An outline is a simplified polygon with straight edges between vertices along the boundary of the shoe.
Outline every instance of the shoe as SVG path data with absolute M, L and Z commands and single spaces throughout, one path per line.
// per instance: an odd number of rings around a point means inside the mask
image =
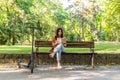
M 49 57 L 53 58 L 55 54 L 54 52 L 48 55 L 51 56 Z

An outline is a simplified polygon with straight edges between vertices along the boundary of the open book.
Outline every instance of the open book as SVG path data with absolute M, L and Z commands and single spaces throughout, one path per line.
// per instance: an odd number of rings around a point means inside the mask
M 57 38 L 57 42 L 60 43 L 66 43 L 66 38 L 64 37 L 62 38 Z

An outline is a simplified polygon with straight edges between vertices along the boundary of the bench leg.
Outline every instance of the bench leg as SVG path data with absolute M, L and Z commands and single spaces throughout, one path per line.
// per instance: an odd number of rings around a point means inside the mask
M 93 69 L 94 67 L 94 54 L 92 54 L 91 59 L 91 65 Z

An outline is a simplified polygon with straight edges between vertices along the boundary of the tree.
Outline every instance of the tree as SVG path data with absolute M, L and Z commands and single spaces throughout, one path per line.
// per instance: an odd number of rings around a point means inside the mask
M 108 32 L 108 36 L 107 36 L 110 40 L 119 42 L 120 36 L 119 38 L 120 30 L 120 18 L 119 20 L 120 16 L 120 1 L 118 0 L 109 0 L 111 1 L 106 1 L 106 5 L 105 3 L 106 8 L 104 10 L 103 22 L 102 22 L 104 27 L 106 27 L 106 31 Z
M 1 37 L 0 39 L 1 43 L 5 44 L 6 43 L 15 45 L 13 44 L 20 42 L 21 42 L 21 44 L 28 40 L 30 41 L 31 39 L 30 34 L 31 36 L 30 29 L 29 29 L 25 27 L 30 27 L 32 26 L 37 27 L 38 30 L 35 31 L 35 38 L 40 39 L 49 40 L 53 34 L 53 30 L 58 26 L 63 26 L 65 24 L 65 20 L 67 17 L 67 12 L 64 10 L 59 2 L 53 2 L 53 0 L 1 0 L 0 3 L 0 31 Z
M 98 34 L 98 29 L 96 23 L 95 25 L 96 21 L 95 23 L 96 19 L 96 16 L 97 12 L 96 14 L 97 9 L 94 8 L 98 5 L 94 6 L 92 5 L 96 3 L 95 2 L 90 0 L 76 0 L 73 4 L 68 7 L 68 11 L 72 14 L 72 19 L 77 20 L 76 22 L 78 22 L 76 24 L 80 23 L 79 24 L 78 26 L 81 31 L 81 33 L 79 30 L 79 35 L 80 35 L 83 37 L 81 38 L 84 42 L 85 38 L 85 35 L 87 31 L 87 29 L 86 31 L 88 24 L 90 28 L 89 32 L 91 33 L 91 39 L 93 35 L 93 33 L 97 33 L 96 34 L 98 37 L 97 32 Z

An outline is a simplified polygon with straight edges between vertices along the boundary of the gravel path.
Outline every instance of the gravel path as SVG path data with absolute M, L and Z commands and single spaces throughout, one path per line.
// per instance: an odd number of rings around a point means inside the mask
M 31 74 L 29 69 L 19 69 L 14 65 L 3 65 L 5 66 L 0 66 L 0 80 L 120 80 L 120 66 L 97 66 L 93 69 L 87 66 L 72 66 L 66 65 L 68 66 L 63 66 L 63 68 L 62 69 L 58 69 L 54 66 L 56 65 L 45 65 L 39 66 L 35 69 L 33 74 Z

